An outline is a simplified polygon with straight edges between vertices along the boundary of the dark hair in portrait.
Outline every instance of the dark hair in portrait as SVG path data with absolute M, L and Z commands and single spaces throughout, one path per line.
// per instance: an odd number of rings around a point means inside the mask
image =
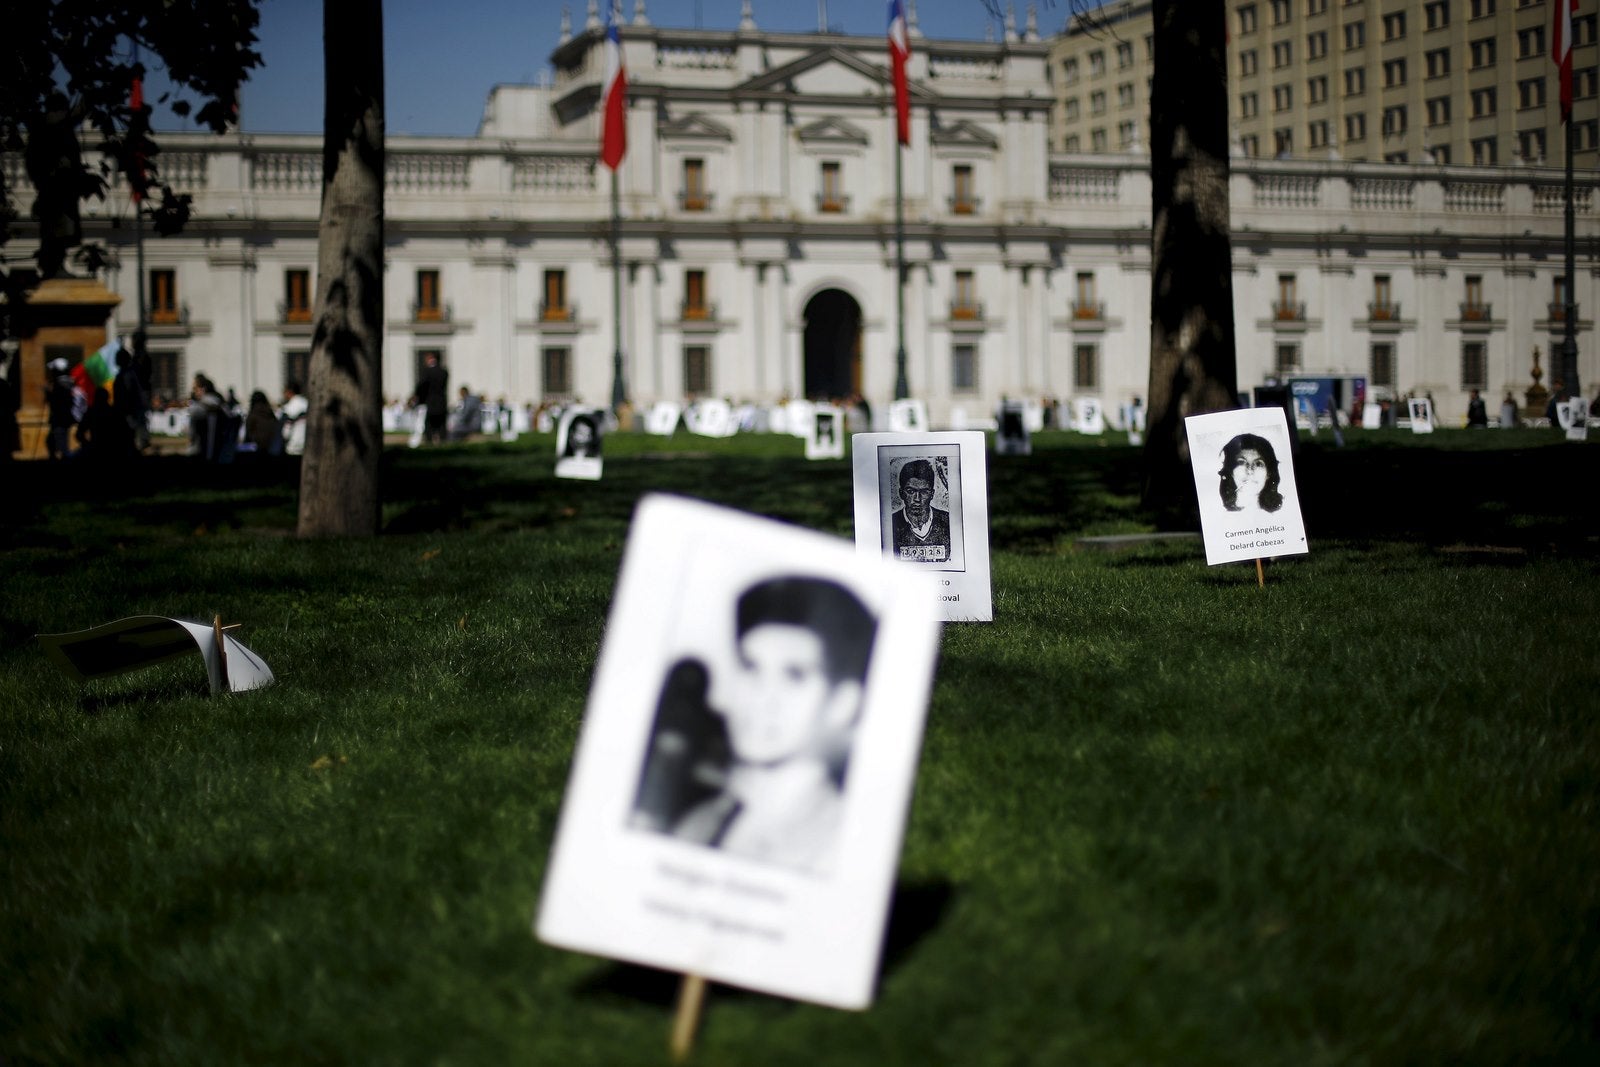
M 598 422 L 593 415 L 581 414 L 573 417 L 568 426 L 564 455 L 571 457 L 594 457 L 600 455 L 600 430 Z
M 1243 453 L 1253 451 L 1265 466 L 1266 476 L 1258 497 L 1258 505 L 1264 511 L 1275 512 L 1283 505 L 1283 498 L 1279 490 L 1280 480 L 1279 464 L 1272 445 L 1264 438 L 1255 434 L 1246 433 L 1235 436 L 1224 446 L 1220 476 L 1219 492 L 1227 511 L 1238 511 L 1244 508 L 1238 501 L 1239 489 L 1235 475 Z
M 914 477 L 924 479 L 931 487 L 937 484 L 933 464 L 927 459 L 912 459 L 902 465 L 898 473 L 898 487 L 903 490 L 907 481 Z

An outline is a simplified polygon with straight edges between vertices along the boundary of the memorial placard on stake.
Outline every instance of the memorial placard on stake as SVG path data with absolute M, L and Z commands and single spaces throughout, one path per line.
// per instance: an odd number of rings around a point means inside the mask
M 936 595 L 945 621 L 993 621 L 989 544 L 985 439 L 982 431 L 949 431 L 917 434 L 872 433 L 852 436 L 856 545 L 862 554 L 887 556 L 915 565 Z
M 806 439 L 805 458 L 809 460 L 830 459 L 842 459 L 845 452 L 845 427 L 842 409 L 829 404 L 819 404 L 813 409 L 811 419 L 811 430 Z
M 1411 429 L 1413 433 L 1432 433 L 1434 429 L 1432 402 L 1426 398 L 1411 398 L 1408 402 L 1408 412 Z
M 1091 435 L 1102 435 L 1106 429 L 1103 409 L 1099 399 L 1095 397 L 1078 397 L 1073 401 L 1075 429 L 1082 434 Z
M 263 660 L 230 634 L 238 625 L 223 626 L 219 616 L 209 624 L 156 616 L 132 616 L 76 632 L 36 635 L 45 652 L 70 678 L 82 682 L 129 672 L 190 655 L 199 655 L 204 663 L 211 693 L 244 691 L 271 684 L 274 674 Z
M 556 477 L 590 480 L 600 480 L 603 470 L 602 447 L 604 424 L 603 412 L 595 409 L 572 407 L 563 411 L 557 429 L 555 473 Z
M 1251 408 L 1190 416 L 1185 419 L 1207 562 L 1212 565 L 1241 560 L 1269 558 L 1308 552 L 1308 548 L 1293 467 L 1288 424 L 1282 407 Z
M 643 499 L 632 524 L 535 921 L 537 936 L 554 945 L 840 1008 L 861 1009 L 870 1004 L 935 662 L 939 625 L 928 587 L 913 569 L 861 554 L 837 538 L 690 500 L 656 495 Z
M 929 426 L 926 404 L 923 400 L 914 398 L 891 401 L 888 416 L 889 432 L 910 433 L 919 433 L 927 431 Z
M 994 445 L 996 455 L 1031 455 L 1032 448 L 1031 435 L 1022 402 L 1008 400 L 1001 403 L 997 413 L 997 429 Z

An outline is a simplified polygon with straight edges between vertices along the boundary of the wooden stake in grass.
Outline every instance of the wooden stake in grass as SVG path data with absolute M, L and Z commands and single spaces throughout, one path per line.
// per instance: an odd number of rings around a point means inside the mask
M 226 647 L 223 633 L 226 628 L 222 625 L 220 615 L 215 615 L 213 627 L 215 643 L 220 669 L 222 689 L 225 693 L 229 687 L 227 665 Z
M 703 976 L 685 973 L 681 983 L 671 1038 L 671 1052 L 674 1062 L 684 1062 L 692 1049 L 702 1010 L 706 983 Z
M 1255 561 L 1259 588 L 1264 588 L 1264 566 L 1262 558 L 1257 557 Z

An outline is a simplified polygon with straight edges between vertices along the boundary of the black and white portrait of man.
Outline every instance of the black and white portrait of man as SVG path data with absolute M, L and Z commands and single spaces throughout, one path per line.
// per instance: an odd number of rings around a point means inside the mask
M 949 509 L 937 507 L 936 496 L 947 495 L 949 480 L 947 473 L 941 477 L 938 465 L 945 457 L 911 459 L 899 464 L 892 485 L 900 505 L 890 516 L 890 553 L 897 558 L 913 562 L 945 564 L 952 560 L 952 529 Z M 938 492 L 943 487 L 947 494 Z

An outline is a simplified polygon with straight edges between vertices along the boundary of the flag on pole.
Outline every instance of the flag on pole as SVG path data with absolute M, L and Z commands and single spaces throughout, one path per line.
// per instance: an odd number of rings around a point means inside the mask
M 906 19 L 902 0 L 888 0 L 888 42 L 894 90 L 898 141 L 902 145 L 910 145 L 910 115 L 907 65 L 909 58 L 909 40 Z
M 1572 77 L 1572 46 L 1573 16 L 1577 9 L 1578 0 L 1556 0 L 1553 14 L 1552 57 L 1558 69 L 1558 81 L 1561 118 L 1563 122 L 1570 122 L 1573 98 Z
M 601 159 L 605 166 L 616 171 L 626 152 L 626 76 L 617 24 L 621 0 L 613 0 L 608 6 L 605 46 L 606 70 L 602 91 L 602 122 Z

